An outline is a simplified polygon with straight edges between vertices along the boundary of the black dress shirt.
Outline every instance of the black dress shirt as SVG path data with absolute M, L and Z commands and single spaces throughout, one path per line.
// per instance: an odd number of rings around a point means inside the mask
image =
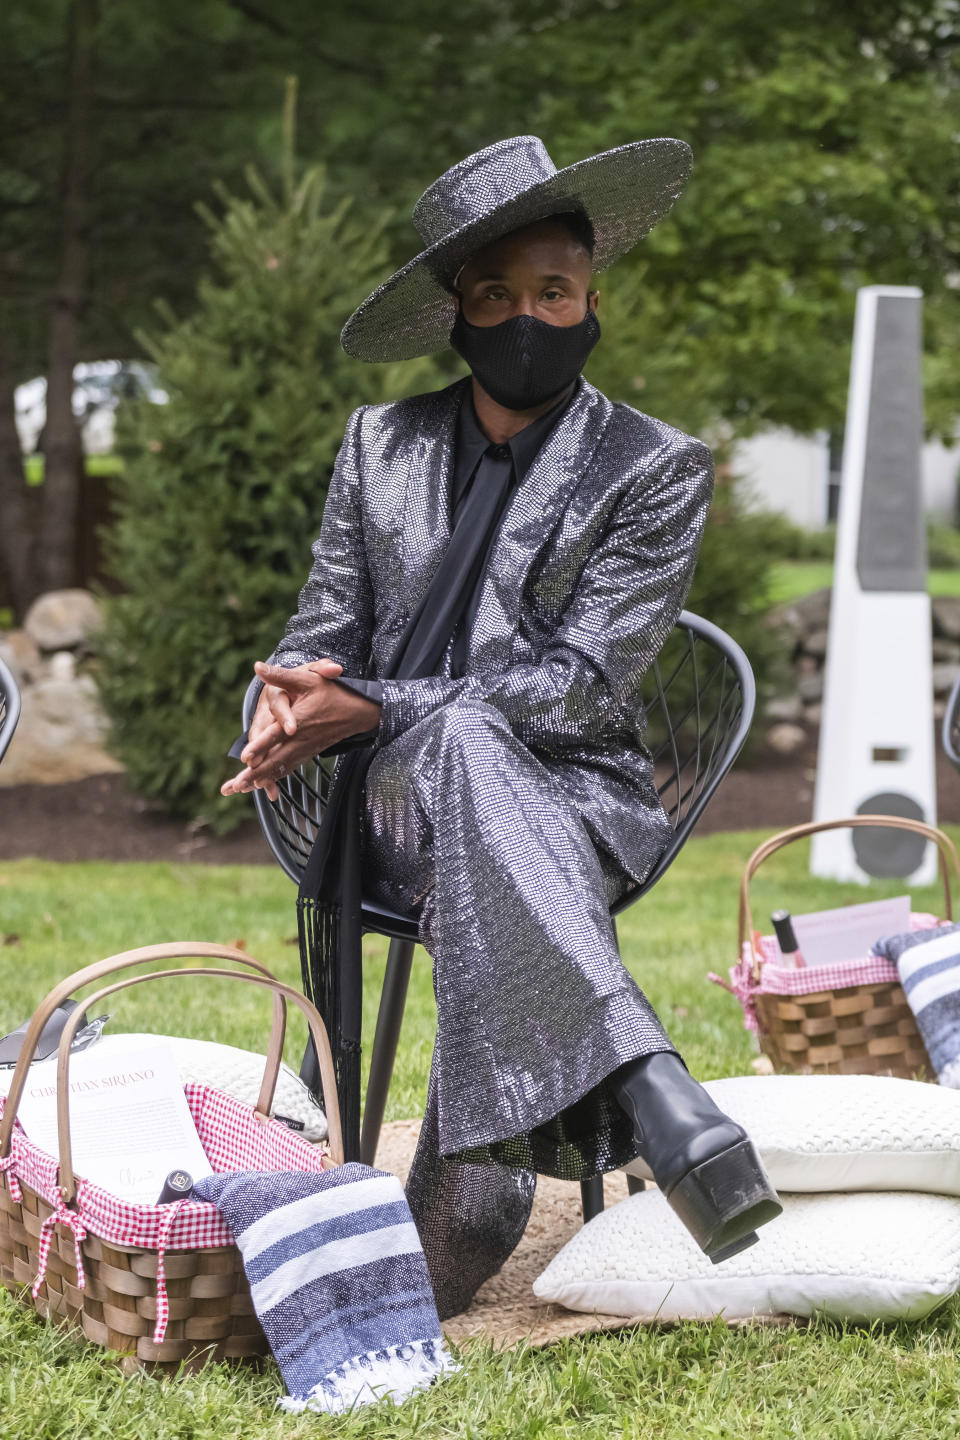
M 499 525 L 517 487 L 525 477 L 547 438 L 568 404 L 576 387 L 575 383 L 566 395 L 552 408 L 492 452 L 512 460 L 513 470 L 511 481 L 506 492 L 463 618 L 455 634 L 451 662 L 451 675 L 456 678 L 464 673 L 470 636 L 478 607 L 487 565 L 499 530 Z M 481 428 L 474 409 L 472 394 L 468 392 L 459 410 L 449 500 L 451 533 L 456 528 L 466 498 L 477 476 L 483 457 L 491 447 L 491 442 Z M 337 682 L 378 704 L 382 703 L 382 686 L 379 680 L 339 676 Z M 337 749 L 368 741 L 377 736 L 378 726 L 343 741 Z

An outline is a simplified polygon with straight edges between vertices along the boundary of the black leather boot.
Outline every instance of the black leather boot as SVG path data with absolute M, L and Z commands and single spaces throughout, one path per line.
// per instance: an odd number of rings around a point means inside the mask
M 747 1133 L 717 1107 L 704 1087 L 692 1077 L 678 1053 L 659 1051 L 622 1066 L 610 1079 L 615 1096 L 630 1117 L 643 1156 L 665 1198 L 709 1258 L 717 1264 L 757 1242 L 756 1228 L 775 1218 L 783 1209 Z

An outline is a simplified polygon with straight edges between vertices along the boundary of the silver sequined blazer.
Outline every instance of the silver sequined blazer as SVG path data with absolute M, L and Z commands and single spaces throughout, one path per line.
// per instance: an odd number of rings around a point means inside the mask
M 712 491 L 714 464 L 705 444 L 622 403 L 613 403 L 581 377 L 575 395 L 512 498 L 490 556 L 463 677 L 449 678 L 449 648 L 437 676 L 384 682 L 378 743 L 384 744 L 457 696 L 472 696 L 500 709 L 517 735 L 553 773 L 593 833 L 638 881 L 651 868 L 651 828 L 662 832 L 664 820 L 643 738 L 645 719 L 639 695 L 640 680 L 673 626 L 689 588 Z M 330 655 L 352 676 L 378 677 L 444 552 L 450 534 L 448 502 L 458 407 L 468 394 L 469 377 L 439 391 L 383 405 L 361 406 L 351 415 L 332 476 L 311 571 L 272 661 L 290 666 Z

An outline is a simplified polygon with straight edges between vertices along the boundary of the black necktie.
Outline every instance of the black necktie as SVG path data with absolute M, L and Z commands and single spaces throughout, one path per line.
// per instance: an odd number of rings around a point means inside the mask
M 499 521 L 513 478 L 512 454 L 506 445 L 490 445 L 482 455 L 466 497 L 458 509 L 449 544 L 428 588 L 408 624 L 391 667 L 394 676 L 412 678 L 433 674 L 453 633 L 466 640 L 465 613 L 488 552 L 491 535 Z
M 337 1077 L 346 1157 L 354 1160 L 359 1154 L 361 1001 L 362 997 L 361 940 L 362 929 L 361 824 L 364 778 L 373 753 L 372 745 L 351 750 L 341 757 L 299 887 L 298 926 L 304 991 L 319 1008 L 330 1035 Z M 410 679 L 434 674 L 449 641 L 464 617 L 513 479 L 513 462 L 509 447 L 491 445 L 483 454 L 445 552 L 382 677 Z M 317 1060 L 310 1044 L 300 1073 L 315 1092 L 318 1088 Z

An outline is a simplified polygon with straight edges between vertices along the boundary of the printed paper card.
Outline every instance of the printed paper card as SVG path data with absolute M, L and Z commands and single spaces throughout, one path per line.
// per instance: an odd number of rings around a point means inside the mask
M 155 1045 L 139 1043 L 127 1052 L 110 1051 L 108 1056 L 99 1057 L 96 1045 L 70 1057 L 70 1129 L 74 1172 L 124 1199 L 139 1203 L 155 1203 L 171 1170 L 186 1170 L 194 1180 L 212 1174 L 188 1106 L 171 1048 L 159 1040 Z M 17 1115 L 30 1141 L 55 1156 L 58 1152 L 56 1090 L 56 1059 L 32 1065 Z M 6 1094 L 14 1071 L 0 1072 L 0 1091 Z
M 892 898 L 794 916 L 793 925 L 799 948 L 808 966 L 832 963 L 865 957 L 875 942 L 884 935 L 910 930 L 910 897 L 905 895 Z

